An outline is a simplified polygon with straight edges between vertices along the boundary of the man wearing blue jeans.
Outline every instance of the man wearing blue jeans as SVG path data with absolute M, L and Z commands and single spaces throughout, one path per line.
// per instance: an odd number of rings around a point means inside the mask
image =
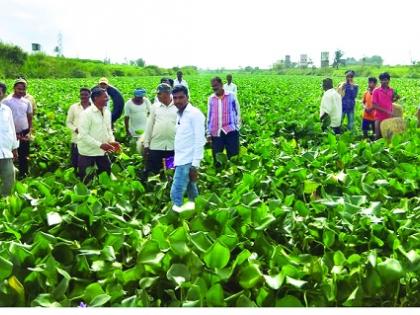
M 342 122 L 347 115 L 347 130 L 353 130 L 354 120 L 354 113 L 356 100 L 358 93 L 358 85 L 354 83 L 355 71 L 349 70 L 345 72 L 346 77 L 346 81 L 339 86 L 338 91 L 342 98 Z
M 175 87 L 172 92 L 173 96 L 173 101 L 178 110 L 177 116 L 176 129 L 174 148 L 175 154 L 174 158 L 175 172 L 171 190 L 171 198 L 173 205 L 173 210 L 177 212 L 181 212 L 185 210 L 193 210 L 195 206 L 194 201 L 198 195 L 197 180 L 200 163 L 204 153 L 204 146 L 206 142 L 205 135 L 205 118 L 201 111 L 197 108 L 192 106 L 189 102 L 188 91 L 185 86 L 180 85 Z M 186 192 L 190 202 L 183 205 L 183 197 Z

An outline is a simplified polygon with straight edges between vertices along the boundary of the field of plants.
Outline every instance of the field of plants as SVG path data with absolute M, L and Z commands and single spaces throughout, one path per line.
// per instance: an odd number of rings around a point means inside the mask
M 171 211 L 169 196 L 170 183 L 153 176 L 144 187 L 138 180 L 137 171 L 143 167 L 142 158 L 126 145 L 122 153 L 114 158 L 112 176 L 102 175 L 89 186 L 79 183 L 69 165 L 70 134 L 65 127 L 66 110 L 78 99 L 78 89 L 82 86 L 92 87 L 94 79 L 30 80 L 29 89 L 39 103 L 35 121 L 35 135 L 31 158 L 31 176 L 18 184 L 13 195 L 0 201 L 0 306 L 79 306 L 81 302 L 90 306 L 420 306 L 420 130 L 416 129 L 415 110 L 420 102 L 420 80 L 403 79 L 390 81 L 402 97 L 408 129 L 405 134 L 394 137 L 391 143 L 366 141 L 361 138 L 360 124 L 361 106 L 358 102 L 356 131 L 339 137 L 321 132 L 318 113 L 321 94 L 321 77 L 287 76 L 243 76 L 236 77 L 243 118 L 241 155 L 230 162 L 226 161 L 220 174 L 213 169 L 210 149 L 206 151 L 199 181 L 200 194 L 195 211 L 178 214 Z M 127 99 L 135 87 L 145 87 L 151 100 L 159 77 L 111 79 Z M 207 98 L 211 91 L 208 76 L 188 77 L 192 102 L 205 112 Z M 116 126 L 116 138 L 125 143 L 122 118 Z M 359 78 L 355 81 L 364 88 L 366 79 Z

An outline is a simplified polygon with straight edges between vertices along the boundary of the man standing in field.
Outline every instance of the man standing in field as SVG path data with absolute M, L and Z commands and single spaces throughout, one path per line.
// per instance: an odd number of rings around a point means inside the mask
M 0 193 L 2 196 L 6 196 L 10 194 L 12 190 L 13 186 L 15 182 L 15 172 L 14 168 L 13 161 L 17 159 L 18 155 L 17 148 L 18 150 L 19 144 L 16 135 L 12 112 L 10 108 L 0 102 Z
M 320 118 L 322 125 L 322 130 L 325 131 L 328 127 L 332 128 L 335 134 L 341 134 L 342 108 L 342 99 L 340 95 L 333 87 L 333 82 L 331 78 L 327 78 L 323 80 L 323 85 L 324 93 L 321 101 L 320 112 Z
M 355 71 L 349 70 L 345 72 L 346 78 L 346 82 L 342 83 L 338 88 L 338 92 L 342 97 L 342 121 L 347 115 L 347 130 L 353 130 L 354 120 L 354 112 L 356 99 L 358 92 L 358 85 L 354 84 L 353 80 L 355 75 Z
M 368 138 L 368 135 L 370 129 L 374 135 L 375 133 L 375 112 L 373 108 L 372 99 L 373 92 L 375 89 L 377 85 L 377 80 L 375 77 L 371 77 L 369 78 L 368 79 L 368 89 L 365 93 L 363 97 L 363 104 L 364 112 L 363 117 L 362 128 L 363 134 L 365 138 Z
M 233 78 L 232 79 L 232 74 L 228 74 L 226 78 L 227 79 L 227 83 L 225 83 L 223 87 L 225 91 L 227 91 L 236 95 L 237 95 L 237 85 L 232 82 Z
M 18 156 L 19 172 L 19 177 L 24 178 L 28 173 L 30 146 L 30 135 L 32 128 L 32 120 L 33 114 L 32 107 L 29 101 L 24 97 L 26 93 L 26 81 L 22 79 L 17 79 L 14 84 L 14 93 L 3 100 L 3 103 L 11 109 L 13 117 L 17 139 L 19 140 Z
M 399 99 L 399 97 L 389 85 L 391 77 L 387 72 L 380 74 L 379 79 L 381 82 L 381 86 L 373 91 L 372 99 L 373 107 L 375 111 L 375 128 L 376 138 L 378 139 L 382 137 L 381 133 L 380 128 L 381 123 L 386 119 L 393 117 L 393 102 Z
M 81 113 L 78 129 L 78 142 L 77 142 L 79 154 L 78 162 L 79 174 L 80 179 L 86 183 L 90 182 L 93 177 L 92 175 L 87 176 L 86 172 L 87 168 L 96 165 L 99 173 L 106 172 L 109 174 L 111 173 L 111 163 L 107 154 L 115 152 L 120 150 L 120 144 L 115 141 L 111 125 L 111 113 L 106 107 L 108 100 L 108 96 L 105 89 L 100 88 L 96 88 L 92 90 L 91 97 L 93 104 Z
M 241 122 L 240 117 L 240 107 L 235 94 L 228 92 L 223 89 L 222 80 L 218 77 L 216 77 L 211 80 L 211 85 L 214 92 L 209 98 L 208 103 L 207 126 L 207 137 L 208 141 L 212 146 L 213 155 L 216 166 L 220 167 L 220 162 L 217 161 L 217 154 L 222 152 L 226 149 L 228 159 L 239 154 L 239 131 Z
M 32 95 L 28 93 L 27 89 L 26 88 L 24 97 L 29 100 L 30 104 L 31 103 L 33 113 L 33 117 L 35 115 L 37 108 L 37 103 L 35 99 Z M 28 85 L 28 79 L 27 81 L 25 77 L 22 76 L 18 78 L 21 79 L 27 82 L 27 87 Z
M 189 89 L 188 84 L 183 78 L 183 74 L 182 71 L 178 71 L 177 73 L 177 77 L 174 81 L 173 86 L 175 87 L 181 85 L 187 88 L 187 90 Z
M 206 142 L 205 137 L 205 118 L 201 111 L 189 103 L 188 90 L 183 86 L 176 86 L 173 91 L 173 95 L 174 103 L 178 110 L 177 116 L 175 142 L 175 156 L 174 160 L 175 170 L 174 177 L 171 189 L 171 199 L 173 203 L 173 210 L 179 212 L 186 210 L 191 210 L 195 208 L 194 201 L 198 195 L 197 180 L 199 166 L 204 154 L 204 146 Z M 183 205 L 183 198 L 186 192 L 190 203 Z
M 148 119 L 144 136 L 145 179 L 149 173 L 159 173 L 163 166 L 163 159 L 175 156 L 174 155 L 175 128 L 177 115 L 177 109 L 174 104 L 171 94 L 172 89 L 169 84 L 163 83 L 158 86 L 157 90 L 158 102 L 153 105 Z
M 124 100 L 121 94 L 117 88 L 109 84 L 108 78 L 102 77 L 99 81 L 97 86 L 95 87 L 99 87 L 106 90 L 107 94 L 110 96 L 113 103 L 112 116 L 112 124 L 122 115 L 124 107 Z
M 79 129 L 78 129 L 80 117 L 81 113 L 87 108 L 91 105 L 90 99 L 91 93 L 90 89 L 86 88 L 80 88 L 80 102 L 74 104 L 69 107 L 66 123 L 67 127 L 71 130 L 72 134 L 71 145 L 71 163 L 76 173 L 77 172 L 78 162 L 78 157 L 79 155 L 77 146 Z
M 146 93 L 147 92 L 143 89 L 140 88 L 135 90 L 133 94 L 133 98 L 126 102 L 125 107 L 125 127 L 127 136 L 135 139 L 139 138 L 142 134 L 136 132 L 144 132 L 146 128 L 147 118 L 149 116 L 151 108 L 151 104 L 148 98 L 145 97 Z

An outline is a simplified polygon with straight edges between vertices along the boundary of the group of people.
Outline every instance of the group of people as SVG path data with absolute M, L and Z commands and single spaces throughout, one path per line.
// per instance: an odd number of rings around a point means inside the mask
M 323 80 L 323 85 L 324 93 L 321 101 L 320 112 L 320 119 L 322 124 L 323 131 L 329 127 L 333 130 L 335 134 L 341 134 L 344 120 L 347 118 L 347 130 L 353 130 L 354 124 L 354 114 L 359 88 L 354 82 L 355 71 L 349 70 L 345 72 L 346 77 L 346 81 L 340 84 L 338 88 L 334 88 L 332 79 L 328 78 Z M 380 127 L 382 122 L 387 119 L 394 117 L 393 103 L 399 100 L 400 96 L 396 92 L 390 85 L 391 76 L 386 72 L 379 75 L 380 87 L 377 87 L 378 81 L 376 77 L 369 77 L 367 88 L 362 98 L 363 108 L 363 114 L 362 129 L 364 137 L 369 137 L 369 131 L 372 131 L 372 137 L 378 139 L 382 137 Z
M 224 86 L 221 77 L 215 77 L 210 81 L 213 93 L 208 100 L 207 119 L 200 110 L 189 102 L 189 85 L 183 78 L 182 72 L 178 72 L 175 80 L 163 78 L 156 89 L 156 97 L 153 103 L 146 96 L 146 90 L 142 88 L 135 89 L 132 96 L 125 104 L 121 93 L 105 78 L 101 78 L 96 86 L 92 88 L 82 87 L 79 92 L 80 101 L 69 107 L 66 123 L 71 132 L 71 163 L 80 179 L 87 184 L 95 175 L 104 172 L 111 173 L 111 161 L 109 154 L 121 151 L 121 144 L 114 139 L 113 125 L 124 112 L 124 123 L 127 136 L 142 147 L 145 167 L 141 178 L 145 181 L 150 174 L 158 174 L 164 167 L 175 168 L 171 190 L 172 210 L 181 211 L 194 208 L 194 201 L 198 194 L 197 181 L 199 167 L 204 155 L 204 147 L 207 142 L 211 145 L 216 167 L 220 167 L 217 155 L 225 150 L 229 158 L 239 154 L 240 107 L 237 97 L 237 87 L 232 81 L 232 76 L 228 75 Z M 13 93 L 0 102 L 0 173 L 1 195 L 10 195 L 15 179 L 13 160 L 17 160 L 19 165 L 19 173 L 22 178 L 28 173 L 29 139 L 32 128 L 32 118 L 34 107 L 26 92 L 27 82 L 23 77 L 14 82 Z M 3 83 L 0 87 L 2 98 L 6 92 L 6 87 Z M 108 104 L 111 98 L 113 103 L 112 113 Z M 188 202 L 184 203 L 184 194 L 188 196 Z

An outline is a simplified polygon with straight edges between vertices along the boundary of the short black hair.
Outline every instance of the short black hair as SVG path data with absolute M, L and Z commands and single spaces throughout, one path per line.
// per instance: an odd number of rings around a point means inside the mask
M 346 76 L 350 74 L 350 75 L 355 76 L 355 72 L 352 70 L 347 70 L 345 73 Z
M 221 84 L 223 84 L 222 79 L 219 77 L 217 76 L 213 78 L 212 77 L 211 82 L 215 81 Z
M 183 75 L 183 73 L 180 69 L 178 72 L 177 70 L 177 76 L 179 74 Z
M 177 93 L 182 92 L 188 97 L 188 90 L 185 86 L 179 85 L 177 85 L 172 91 L 172 93 L 173 95 Z
M 323 86 L 329 89 L 333 88 L 333 80 L 330 78 L 325 78 L 323 81 Z
M 379 79 L 382 80 L 390 80 L 391 78 L 390 74 L 387 72 L 383 72 L 385 73 L 382 73 L 379 75 Z
M 81 87 L 79 92 L 81 93 L 81 92 L 85 91 L 89 93 L 90 94 L 91 94 L 91 90 L 89 88 L 85 87 Z
M 104 93 L 106 93 L 106 90 L 99 87 L 96 87 L 91 90 L 91 100 L 94 102 L 96 98 L 100 96 Z
M 378 80 L 377 79 L 376 77 L 369 77 L 368 80 L 369 83 L 375 83 L 376 84 Z
M 2 93 L 6 93 L 7 89 L 7 87 L 5 83 L 0 82 L 0 89 L 4 92 Z
M 163 77 L 162 79 L 161 77 L 160 83 L 164 83 L 169 82 L 169 78 Z

